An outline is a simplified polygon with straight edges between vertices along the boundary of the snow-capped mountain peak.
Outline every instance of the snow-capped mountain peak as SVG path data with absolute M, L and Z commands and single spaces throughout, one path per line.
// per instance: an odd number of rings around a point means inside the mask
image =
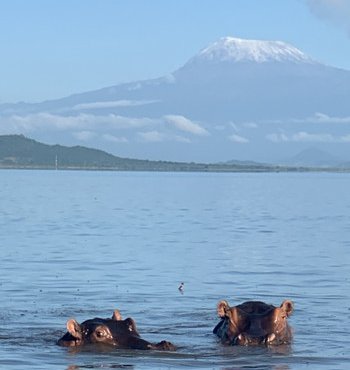
M 279 41 L 273 41 L 251 40 L 229 37 L 223 37 L 202 50 L 190 61 L 193 62 L 203 61 L 222 62 L 230 61 L 235 62 L 243 62 L 250 61 L 259 63 L 270 62 L 279 62 L 286 61 L 296 63 L 315 63 L 312 59 L 295 47 L 289 44 Z

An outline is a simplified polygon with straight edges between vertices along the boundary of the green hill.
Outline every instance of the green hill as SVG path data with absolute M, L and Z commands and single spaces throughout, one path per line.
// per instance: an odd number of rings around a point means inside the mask
M 227 172 L 250 171 L 272 171 L 272 167 L 260 165 L 216 164 L 185 163 L 179 162 L 155 161 L 131 159 L 118 157 L 100 150 L 79 146 L 70 147 L 59 145 L 47 145 L 21 135 L 2 135 L 0 138 L 0 168 L 56 169 L 78 169 L 101 170 L 155 171 L 212 171 Z
M 110 154 L 100 150 L 79 146 L 70 147 L 59 145 L 47 145 L 28 138 L 22 135 L 4 135 L 0 137 L 0 168 L 21 168 L 72 169 L 102 169 L 125 170 L 165 170 L 167 166 L 173 167 L 176 163 L 157 161 L 153 161 L 121 158 Z M 181 164 L 176 165 L 181 167 Z
M 295 167 L 266 165 L 253 162 L 238 162 L 216 163 L 211 164 L 141 160 L 118 157 L 100 150 L 79 146 L 70 147 L 59 145 L 47 145 L 21 135 L 0 135 L 0 168 L 47 169 L 111 170 L 130 171 L 180 171 L 215 172 L 268 172 L 291 171 L 310 171 L 318 169 Z

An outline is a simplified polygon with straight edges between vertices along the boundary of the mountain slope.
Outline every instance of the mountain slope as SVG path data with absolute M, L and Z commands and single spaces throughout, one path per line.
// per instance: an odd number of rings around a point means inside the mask
M 244 40 L 226 36 L 202 50 L 181 67 L 168 76 L 150 80 L 133 82 L 104 88 L 36 104 L 0 104 L 0 133 L 22 133 L 41 140 L 52 141 L 57 138 L 63 143 L 71 145 L 81 142 L 122 156 L 187 161 L 226 161 L 232 158 L 262 162 L 275 161 L 291 156 L 313 145 L 345 158 L 350 151 L 345 144 L 350 140 L 344 123 L 350 122 L 350 72 L 318 63 L 293 46 L 279 41 Z
M 94 91 L 73 95 L 65 98 L 34 104 L 1 105 L 0 110 L 3 114 L 44 112 L 51 112 L 64 114 L 91 113 L 99 114 L 114 113 L 141 116 L 157 116 L 177 112 L 196 119 L 254 119 L 259 118 L 270 119 L 290 117 L 292 113 L 296 117 L 311 115 L 322 110 L 330 114 L 342 114 L 349 113 L 350 72 L 323 65 L 314 61 L 296 48 L 283 42 L 248 40 L 227 37 L 219 40 L 201 51 L 183 66 L 167 77 L 113 86 Z M 334 99 L 329 101 L 330 93 Z M 254 103 L 254 110 L 250 109 Z
M 343 162 L 334 156 L 325 151 L 319 149 L 313 148 L 308 148 L 299 153 L 291 158 L 283 162 L 286 165 L 292 166 L 315 167 L 321 168 L 334 167 L 347 167 L 346 163 Z

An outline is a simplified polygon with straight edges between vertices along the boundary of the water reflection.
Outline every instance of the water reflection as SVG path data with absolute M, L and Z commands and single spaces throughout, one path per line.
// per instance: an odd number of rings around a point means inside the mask
M 117 364 L 109 364 L 101 363 L 97 363 L 95 364 L 76 365 L 72 365 L 68 366 L 66 370 L 70 370 L 87 369 L 103 368 L 116 369 L 133 369 L 134 367 L 133 365 Z
M 291 355 L 292 351 L 292 346 L 290 345 L 284 344 L 286 345 L 269 346 L 268 349 L 270 353 L 287 356 L 287 355 Z
M 251 365 L 246 364 L 246 365 L 239 366 L 235 366 L 225 367 L 219 368 L 222 370 L 243 370 L 249 368 L 249 369 L 268 370 L 289 370 L 290 368 L 289 366 L 284 364 L 282 365 L 264 365 L 264 364 L 249 366 Z

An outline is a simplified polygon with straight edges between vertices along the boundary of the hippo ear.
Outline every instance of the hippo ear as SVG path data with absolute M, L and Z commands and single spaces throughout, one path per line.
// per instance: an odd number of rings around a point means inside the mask
M 217 313 L 219 317 L 225 317 L 226 315 L 227 310 L 230 308 L 228 302 L 224 300 L 221 300 L 217 305 Z
M 80 339 L 82 339 L 82 333 L 80 324 L 75 320 L 73 319 L 71 319 L 67 321 L 66 326 L 69 333 L 74 337 Z
M 112 319 L 116 321 L 121 321 L 122 319 L 122 317 L 119 311 L 120 310 L 115 309 L 112 316 Z
M 284 300 L 281 305 L 280 307 L 286 314 L 288 318 L 292 313 L 294 309 L 294 305 L 292 301 L 290 300 Z
M 131 318 L 128 318 L 124 320 L 124 323 L 128 326 L 128 330 L 131 332 L 136 332 L 137 334 L 137 330 L 135 321 Z

